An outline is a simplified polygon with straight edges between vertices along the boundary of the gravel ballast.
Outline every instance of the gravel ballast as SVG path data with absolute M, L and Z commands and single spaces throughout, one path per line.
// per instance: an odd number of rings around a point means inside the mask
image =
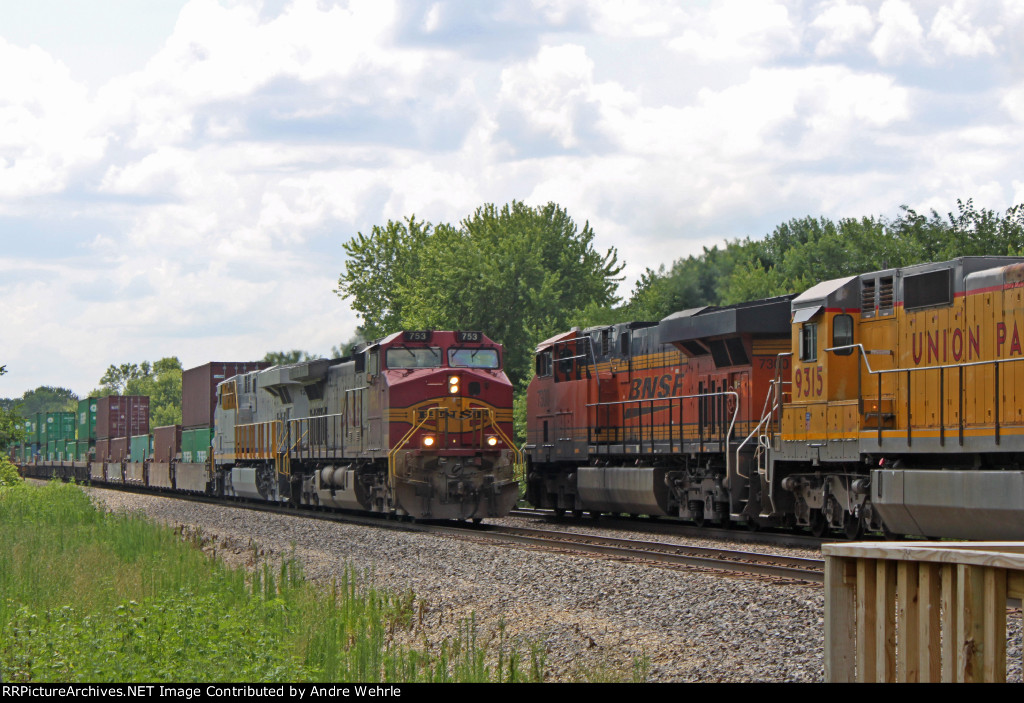
M 294 551 L 310 580 L 327 584 L 351 566 L 375 586 L 412 591 L 421 602 L 422 628 L 415 636 L 435 643 L 457 634 L 460 624 L 472 617 L 483 639 L 495 634 L 503 621 L 506 633 L 522 642 L 524 654 L 532 643 L 545 651 L 545 674 L 548 681 L 629 680 L 638 661 L 651 682 L 810 682 L 823 680 L 824 597 L 820 585 L 781 583 L 758 578 L 661 567 L 494 543 L 486 539 L 446 537 L 286 516 L 149 495 L 91 488 L 90 493 L 110 510 L 140 510 L 156 521 L 201 531 L 217 554 L 233 564 L 251 564 L 256 554 L 275 562 Z M 1020 680 L 1020 616 L 1011 619 L 1010 677 Z

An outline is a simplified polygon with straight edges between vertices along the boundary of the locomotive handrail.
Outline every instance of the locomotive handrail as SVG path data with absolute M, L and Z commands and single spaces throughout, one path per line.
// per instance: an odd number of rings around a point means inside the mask
M 427 409 L 418 423 L 413 424 L 397 444 L 388 453 L 388 473 L 389 483 L 393 486 L 395 482 L 395 458 L 399 450 L 406 445 L 416 431 L 420 428 L 432 417 L 436 417 L 437 411 L 441 409 L 438 405 Z
M 761 419 L 754 428 L 740 444 L 737 448 L 736 453 L 737 475 L 745 479 L 749 480 L 749 476 L 742 475 L 739 470 L 739 457 L 741 452 L 746 445 L 761 429 L 764 425 L 772 419 L 774 414 L 781 405 L 772 403 L 770 411 L 769 408 L 770 402 L 774 392 L 776 382 L 774 379 L 769 382 L 769 388 L 763 406 Z M 758 445 L 763 447 L 759 438 Z
M 879 404 L 877 410 L 877 442 L 880 447 L 883 442 L 883 426 L 881 413 L 882 387 L 882 379 L 885 374 L 906 373 L 906 390 L 908 399 L 911 395 L 911 375 L 915 372 L 938 371 L 940 375 L 940 392 L 944 397 L 945 370 L 954 369 L 959 372 L 959 381 L 957 395 L 961 404 L 957 414 L 957 423 L 959 431 L 959 445 L 964 445 L 964 422 L 963 401 L 965 389 L 963 375 L 965 368 L 994 366 L 994 411 L 993 424 L 995 431 L 994 439 L 996 445 L 1000 445 L 1000 416 L 999 371 L 1000 365 L 1024 361 L 1024 357 L 1001 359 L 994 359 L 929 366 L 904 367 L 889 369 L 872 369 L 867 357 L 868 354 L 894 355 L 891 350 L 865 350 L 861 344 L 854 344 L 826 348 L 824 352 L 831 352 L 858 348 L 869 374 L 877 376 L 877 399 Z M 945 402 L 940 402 L 939 407 L 939 441 L 941 447 L 945 445 Z M 908 402 L 907 409 L 906 436 L 907 446 L 911 446 L 913 431 L 911 407 Z M 863 415 L 864 392 L 858 381 L 858 400 L 861 405 L 860 411 Z M 894 397 L 896 393 L 891 393 L 890 400 Z
M 726 471 L 727 480 L 731 477 L 732 469 L 728 447 L 729 439 L 732 435 L 740 409 L 740 400 L 738 391 L 714 391 L 716 392 L 689 395 L 669 396 L 659 398 L 624 400 L 626 401 L 608 401 L 585 404 L 586 408 L 617 405 L 651 403 L 653 408 L 653 402 L 708 398 L 722 396 L 731 396 L 734 400 L 729 426 L 720 442 L 725 443 Z M 682 429 L 682 409 L 680 405 L 680 426 Z M 654 440 L 652 431 L 652 445 Z

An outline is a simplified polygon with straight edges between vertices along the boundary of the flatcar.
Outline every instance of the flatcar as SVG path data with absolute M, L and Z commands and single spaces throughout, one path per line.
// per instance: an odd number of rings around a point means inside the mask
M 479 332 L 403 331 L 358 348 L 352 357 L 335 361 L 317 360 L 253 371 L 219 383 L 213 440 L 214 492 L 219 495 L 406 515 L 418 518 L 478 520 L 506 515 L 518 500 L 518 484 L 513 475 L 519 454 L 512 441 L 512 387 L 502 368 L 502 347 Z

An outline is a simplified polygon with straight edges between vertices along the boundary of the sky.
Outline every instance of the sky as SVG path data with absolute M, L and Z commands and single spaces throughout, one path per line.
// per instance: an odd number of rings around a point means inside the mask
M 342 244 L 356 234 L 407 216 L 455 224 L 485 203 L 561 204 L 578 223 L 590 222 L 601 252 L 615 246 L 627 265 L 620 293 L 625 297 L 641 273 L 731 239 L 764 236 L 792 217 L 898 216 L 900 205 L 946 214 L 960 197 L 999 211 L 1024 201 L 1024 4 L 1016 0 L 691 0 L 493 0 L 35 0 L 0 3 L 0 361 L 0 397 L 14 397 L 43 384 L 89 393 L 109 365 L 178 356 L 187 369 L 214 360 L 254 360 L 273 350 L 302 349 L 321 354 L 352 337 L 358 320 L 333 290 L 345 262 Z

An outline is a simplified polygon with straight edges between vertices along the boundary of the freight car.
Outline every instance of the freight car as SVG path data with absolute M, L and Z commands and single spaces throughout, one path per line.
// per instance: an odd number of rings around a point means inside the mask
M 108 447 L 89 461 L 38 461 L 20 460 L 25 475 L 148 487 L 161 490 L 384 513 L 419 518 L 475 520 L 506 515 L 520 497 L 513 469 L 522 460 L 512 441 L 512 387 L 502 368 L 503 348 L 478 331 L 402 331 L 358 347 L 351 356 L 332 360 L 322 359 L 267 368 L 265 364 L 218 364 L 249 369 L 216 384 L 212 434 L 201 451 L 176 451 L 186 445 L 181 427 L 159 428 L 154 450 L 144 461 L 135 461 L 123 447 L 116 457 Z M 208 378 L 217 377 L 212 370 L 200 366 Z M 206 419 L 201 408 L 193 415 Z
M 803 527 L 820 536 L 833 529 L 853 538 L 868 531 L 977 539 L 1024 539 L 1024 309 L 1024 257 L 965 257 L 955 260 L 886 270 L 824 282 L 793 298 L 759 301 L 729 308 L 701 308 L 677 313 L 657 323 L 632 323 L 569 332 L 546 341 L 537 348 L 536 375 L 528 390 L 527 496 L 535 505 L 564 510 L 669 515 L 691 520 Z

